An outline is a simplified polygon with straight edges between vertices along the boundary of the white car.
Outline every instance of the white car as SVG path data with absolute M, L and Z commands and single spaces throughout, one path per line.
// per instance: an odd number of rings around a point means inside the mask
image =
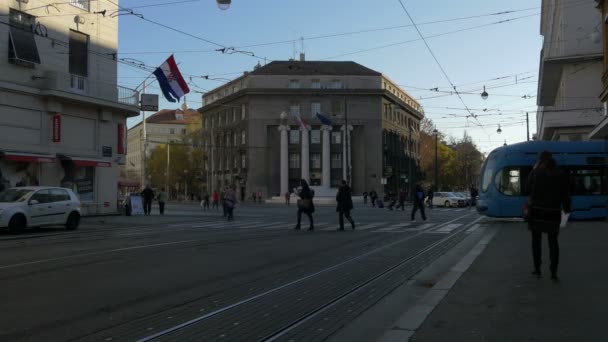
M 434 206 L 457 207 L 464 206 L 466 205 L 466 200 L 452 192 L 435 192 L 433 198 L 432 202 Z
M 26 228 L 53 225 L 63 225 L 69 230 L 74 230 L 78 228 L 81 216 L 80 201 L 70 189 L 57 187 L 19 187 L 17 188 L 10 188 L 4 191 L 0 192 L 0 228 L 8 228 L 10 232 L 16 233 L 21 232 Z

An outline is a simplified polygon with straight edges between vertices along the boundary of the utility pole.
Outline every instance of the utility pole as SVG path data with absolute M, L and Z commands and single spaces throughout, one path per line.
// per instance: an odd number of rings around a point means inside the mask
M 527 141 L 531 140 L 530 139 L 529 132 L 529 114 L 530 113 L 526 112 L 526 117 L 527 133 Z
M 347 181 L 349 186 L 352 186 L 351 175 L 351 169 L 349 156 L 350 154 L 350 142 L 349 135 L 350 137 L 348 122 L 348 115 L 347 98 L 345 95 L 344 102 L 345 124 L 345 136 L 346 154 L 345 158 L 347 171 L 346 169 Z
M 170 169 L 170 142 L 167 142 L 167 162 L 166 179 L 166 183 L 165 188 L 169 195 L 170 197 L 171 192 L 169 187 Z
M 147 140 L 146 119 L 145 114 L 145 110 L 142 110 L 142 114 L 143 136 L 143 141 L 142 164 L 142 185 L 144 188 L 147 184 L 146 165 L 147 158 L 146 154 L 148 145 Z M 145 85 L 146 80 L 144 80 L 142 94 L 145 94 L 146 88 L 146 83 Z
M 435 128 L 434 132 L 435 134 L 435 188 L 437 192 L 439 190 L 438 183 L 438 132 Z

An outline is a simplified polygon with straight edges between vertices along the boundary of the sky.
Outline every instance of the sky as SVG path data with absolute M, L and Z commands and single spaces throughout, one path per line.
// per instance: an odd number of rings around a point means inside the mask
M 449 136 L 460 138 L 466 133 L 471 136 L 481 151 L 487 153 L 500 146 L 526 140 L 526 112 L 530 113 L 530 138 L 536 130 L 536 94 L 540 51 L 542 46 L 540 31 L 540 0 L 460 0 L 401 0 L 428 44 L 427 48 L 398 0 L 233 0 L 229 10 L 219 10 L 214 0 L 121 0 L 120 5 L 144 16 L 124 15 L 119 17 L 119 85 L 135 89 L 151 73 L 129 64 L 158 67 L 172 52 L 192 91 L 185 97 L 189 107 L 200 108 L 202 95 L 193 91 L 205 92 L 252 69 L 259 62 L 263 64 L 272 60 L 286 60 L 305 52 L 307 60 L 351 60 L 387 75 L 422 104 L 426 116 L 434 121 L 438 130 Z M 223 54 L 215 50 L 223 47 L 231 47 L 248 53 Z M 171 109 L 179 105 L 162 100 L 159 107 Z M 150 93 L 161 93 L 154 81 L 146 90 Z M 489 96 L 485 101 L 479 96 L 485 86 Z M 581 0 L 564 0 L 575 7 Z M 142 118 L 130 118 L 129 125 L 137 123 Z M 451 92 L 453 84 L 461 96 Z M 216 80 L 204 79 L 205 74 Z M 168 26 L 162 27 L 147 20 Z

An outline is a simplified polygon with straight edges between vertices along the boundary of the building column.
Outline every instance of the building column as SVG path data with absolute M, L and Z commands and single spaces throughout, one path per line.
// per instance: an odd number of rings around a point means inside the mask
M 351 136 L 349 132 L 353 130 L 353 126 L 349 125 L 347 131 L 344 124 L 341 128 L 343 140 L 342 143 L 343 150 L 342 159 L 342 171 L 343 175 L 342 180 L 346 180 L 350 183 L 352 181 L 348 179 L 348 173 L 347 171 L 352 169 L 351 143 Z
M 289 168 L 288 144 L 288 131 L 290 130 L 289 126 L 285 125 L 280 125 L 278 128 L 280 132 L 280 191 L 280 196 L 283 196 L 288 190 L 288 185 L 289 177 L 288 172 Z
M 309 182 L 310 180 L 310 164 L 309 141 L 309 128 L 300 128 L 302 134 L 301 141 L 301 178 Z
M 333 127 L 328 125 L 324 125 L 320 128 L 323 133 L 322 138 L 322 182 L 321 184 L 323 188 L 329 189 L 331 184 L 331 170 L 330 147 L 331 142 L 330 137 L 330 133 Z

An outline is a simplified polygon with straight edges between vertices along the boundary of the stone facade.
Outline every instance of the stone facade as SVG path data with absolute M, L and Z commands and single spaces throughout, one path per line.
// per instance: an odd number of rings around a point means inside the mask
M 0 26 L 0 76 L 0 183 L 3 188 L 21 185 L 36 185 L 63 186 L 73 188 L 80 198 L 84 214 L 108 213 L 117 211 L 117 180 L 126 149 L 126 118 L 138 114 L 138 92 L 117 86 L 117 63 L 111 56 L 117 52 L 118 34 L 118 19 L 100 15 L 90 15 L 93 11 L 110 10 L 116 7 L 105 2 L 76 0 L 54 4 L 39 0 L 21 1 L 8 0 L 0 3 L 0 16 L 5 18 Z
M 278 196 L 298 186 L 300 178 L 307 179 L 319 195 L 333 196 L 341 180 L 350 178 L 355 195 L 374 189 L 379 193 L 404 187 L 415 180 L 419 169 L 419 123 L 423 117 L 421 105 L 384 75 L 353 62 L 325 62 L 283 61 L 270 63 L 203 95 L 204 106 L 200 110 L 203 115 L 203 136 L 208 158 L 204 166 L 208 188 L 214 190 L 233 183 L 249 197 L 253 193 L 262 193 L 263 198 Z M 316 117 L 317 112 L 331 121 L 331 125 L 325 125 Z M 297 119 L 298 114 L 309 126 L 308 130 L 302 128 Z

